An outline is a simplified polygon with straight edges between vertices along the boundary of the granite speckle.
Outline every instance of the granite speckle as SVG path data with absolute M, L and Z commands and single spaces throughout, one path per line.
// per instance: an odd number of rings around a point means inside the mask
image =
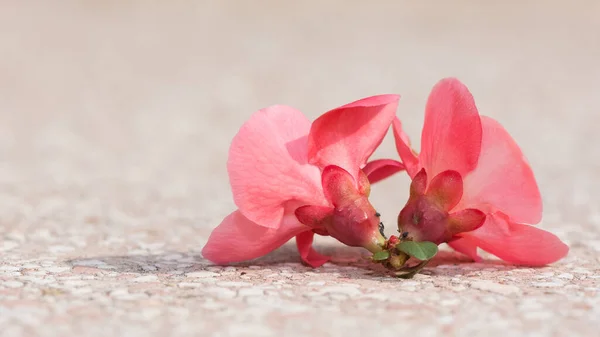
M 506 295 L 516 294 L 520 293 L 520 289 L 517 286 L 501 284 L 494 282 L 486 280 L 481 280 L 479 281 L 475 281 L 471 282 L 470 287 L 476 289 Z
M 200 271 L 198 272 L 194 272 L 188 273 L 187 272 L 186 277 L 193 278 L 207 278 L 219 276 L 219 274 L 214 272 L 208 271 Z
M 308 0 L 291 2 L 191 1 L 168 2 L 102 1 L 13 1 L 0 4 L 0 270 L 0 334 L 13 337 L 196 336 L 232 337 L 309 336 L 351 337 L 370 336 L 544 337 L 597 335 L 600 310 L 600 164 L 598 123 L 600 76 L 597 3 L 591 0 L 576 2 L 532 0 L 518 3 L 477 1 L 439 2 L 434 6 L 418 2 L 384 0 L 374 3 Z M 234 209 L 226 163 L 231 139 L 253 111 L 275 103 L 298 107 L 311 121 L 322 112 L 368 95 L 387 92 L 402 94 L 397 114 L 418 150 L 427 94 L 437 79 L 457 75 L 471 89 L 481 113 L 497 119 L 520 145 L 535 173 L 544 200 L 544 220 L 537 227 L 550 230 L 571 246 L 569 255 L 558 263 L 538 268 L 510 266 L 486 253 L 478 264 L 442 245 L 440 254 L 414 279 L 401 281 L 369 262 L 363 249 L 344 247 L 330 238 L 315 236 L 314 249 L 333 258 L 319 269 L 303 266 L 293 240 L 265 257 L 229 266 L 217 266 L 202 258 L 201 250 L 215 226 Z M 403 173 L 372 186 L 370 200 L 380 213 L 388 235 L 395 234 L 396 215 L 408 196 L 409 178 Z M 372 158 L 399 158 L 390 133 Z M 230 248 L 244 250 L 246 243 L 235 241 Z

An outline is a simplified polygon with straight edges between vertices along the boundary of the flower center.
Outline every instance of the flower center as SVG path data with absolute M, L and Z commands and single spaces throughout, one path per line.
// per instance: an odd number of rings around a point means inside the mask
M 439 205 L 426 196 L 419 196 L 410 200 L 400 213 L 398 219 L 399 230 L 403 238 L 411 238 L 416 241 L 429 241 L 437 243 L 443 242 L 449 238 L 447 234 L 448 213 L 439 207 Z

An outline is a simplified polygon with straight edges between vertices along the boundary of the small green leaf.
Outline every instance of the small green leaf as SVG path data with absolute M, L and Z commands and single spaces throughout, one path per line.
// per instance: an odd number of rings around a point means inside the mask
M 376 253 L 372 255 L 372 257 L 374 261 L 381 261 L 386 260 L 388 259 L 390 255 L 389 251 L 380 251 Z
M 426 241 L 422 242 L 408 241 L 404 241 L 396 245 L 397 249 L 407 254 L 420 260 L 428 260 L 437 254 L 438 248 L 435 243 Z

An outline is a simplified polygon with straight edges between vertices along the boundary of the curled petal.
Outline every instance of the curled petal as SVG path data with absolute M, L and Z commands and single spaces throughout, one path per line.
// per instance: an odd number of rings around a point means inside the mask
M 507 216 L 499 212 L 491 214 L 488 214 L 484 225 L 475 231 L 460 234 L 459 236 L 486 251 L 508 262 L 519 265 L 540 266 L 555 262 L 567 255 L 569 248 L 557 237 L 551 233 L 532 226 L 510 222 Z
M 334 211 L 333 207 L 320 206 L 306 205 L 302 206 L 295 210 L 295 214 L 297 218 L 301 223 L 314 229 L 318 229 L 323 227 L 324 222 L 329 221 Z
M 203 257 L 217 264 L 225 264 L 249 260 L 263 256 L 279 247 L 295 236 L 310 229 L 297 221 L 293 215 L 287 215 L 283 220 L 281 225 L 278 229 L 263 227 L 249 220 L 238 210 L 227 216 L 218 227 L 214 229 L 209 238 L 207 244 L 203 247 L 202 252 Z
M 382 141 L 395 115 L 399 98 L 397 95 L 380 95 L 363 99 L 332 110 L 326 113 L 313 122 L 308 139 L 308 157 L 310 162 L 322 168 L 329 165 L 336 165 L 348 171 L 357 182 L 358 171 L 366 164 L 367 160 Z
M 542 202 L 539 190 L 533 173 L 531 169 L 519 147 L 505 129 L 496 121 L 491 118 L 482 116 L 483 136 L 480 159 L 477 168 L 464 178 L 464 196 L 459 207 L 470 208 L 481 208 L 490 207 L 489 211 L 497 210 L 508 215 L 513 222 L 535 224 L 541 220 L 542 212 Z
M 370 184 L 373 184 L 387 178 L 392 175 L 405 169 L 404 165 L 397 161 L 389 159 L 380 159 L 378 160 L 374 160 L 367 163 L 363 170 L 368 177 Z
M 396 116 L 393 121 L 393 132 L 395 140 L 396 147 L 399 155 L 405 167 L 408 174 L 412 179 L 418 173 L 421 168 L 419 161 L 418 155 L 414 152 L 411 146 L 409 138 L 403 129 L 400 121 Z
M 356 184 L 352 176 L 344 169 L 334 165 L 326 166 L 322 173 L 322 185 L 327 199 L 336 207 L 342 204 L 355 199 L 359 196 L 359 192 L 356 186 Z
M 286 201 L 295 200 L 316 205 L 327 205 L 321 186 L 319 169 L 307 163 L 307 137 L 311 124 L 302 113 L 290 107 L 282 106 L 273 106 L 257 112 L 243 125 L 231 144 L 227 166 L 231 183 L 234 200 L 240 211 L 250 220 L 261 226 L 276 228 L 282 220 Z
M 477 250 L 477 246 L 473 244 L 468 240 L 463 238 L 457 238 L 447 243 L 449 246 L 460 253 L 468 256 L 476 262 L 481 262 L 482 258 L 478 255 Z
M 296 242 L 298 250 L 303 261 L 307 264 L 314 268 L 320 267 L 330 259 L 330 257 L 321 254 L 316 251 L 312 246 L 314 234 L 312 231 L 307 231 L 301 233 L 296 236 Z
M 461 198 L 463 193 L 463 184 L 461 175 L 457 171 L 447 170 L 436 175 L 431 181 L 427 189 L 427 196 L 432 199 L 446 211 L 449 211 L 457 205 Z
M 363 170 L 359 170 L 358 177 L 358 192 L 362 195 L 369 197 L 371 189 L 371 185 L 369 181 L 368 177 Z
M 410 187 L 410 195 L 411 197 L 423 195 L 425 194 L 427 185 L 427 174 L 425 170 L 426 169 L 421 169 L 415 176 L 412 181 Z
M 434 86 L 427 102 L 425 118 L 422 134 L 422 141 L 420 157 L 421 164 L 427 171 L 431 179 L 441 172 L 447 170 L 455 170 L 464 176 L 476 167 L 480 151 L 482 132 L 480 118 L 472 96 L 464 84 L 453 78 L 448 78 L 442 80 Z
M 451 214 L 449 220 L 449 232 L 454 235 L 464 232 L 469 232 L 475 230 L 483 225 L 485 221 L 486 217 L 485 213 L 477 209 L 465 209 Z

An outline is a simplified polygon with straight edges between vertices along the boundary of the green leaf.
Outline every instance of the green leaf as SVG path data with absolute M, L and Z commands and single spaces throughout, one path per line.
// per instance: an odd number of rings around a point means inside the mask
M 428 260 L 437 254 L 438 248 L 435 243 L 426 241 L 422 242 L 408 241 L 404 241 L 396 245 L 397 249 L 407 254 L 420 260 Z
M 388 259 L 390 255 L 389 251 L 380 251 L 376 253 L 372 255 L 372 257 L 374 261 L 381 261 L 386 260 Z

